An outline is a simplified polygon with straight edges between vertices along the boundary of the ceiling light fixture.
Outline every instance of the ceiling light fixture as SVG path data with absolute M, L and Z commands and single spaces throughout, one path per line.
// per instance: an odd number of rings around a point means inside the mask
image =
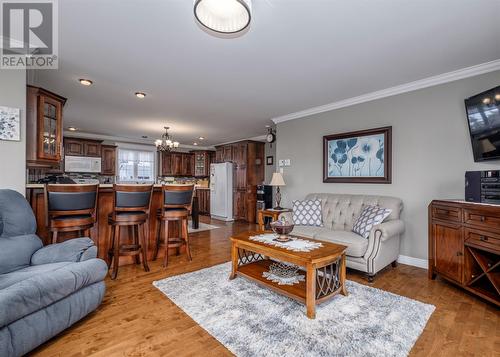
M 172 137 L 169 134 L 167 130 L 171 128 L 166 126 L 165 128 L 164 126 L 165 132 L 166 133 L 162 134 L 161 139 L 156 140 L 155 142 L 156 148 L 157 146 L 157 151 L 161 151 L 166 152 L 170 151 L 174 148 L 178 148 L 180 144 L 177 141 L 173 141 Z
M 77 128 L 72 126 L 71 126 L 67 128 L 69 131 L 77 131 Z
M 84 85 L 85 86 L 89 86 L 93 84 L 93 81 L 89 80 L 90 79 L 86 79 L 80 78 L 82 79 L 79 79 L 80 84 Z
M 215 32 L 227 34 L 237 33 L 242 31 L 250 25 L 252 8 L 251 0 L 195 0 L 194 5 L 194 14 L 198 22 L 205 27 Z
M 193 143 L 194 146 L 198 146 L 198 143 L 196 142 Z
M 198 139 L 202 141 L 202 140 L 206 139 L 204 137 L 200 136 Z
M 135 96 L 141 99 L 145 98 L 146 97 L 146 93 L 142 92 L 135 92 Z

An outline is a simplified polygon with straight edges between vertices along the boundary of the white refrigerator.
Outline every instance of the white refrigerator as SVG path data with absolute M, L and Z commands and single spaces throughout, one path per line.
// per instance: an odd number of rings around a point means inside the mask
M 223 163 L 211 164 L 210 169 L 210 212 L 212 218 L 227 221 L 233 221 L 233 163 Z

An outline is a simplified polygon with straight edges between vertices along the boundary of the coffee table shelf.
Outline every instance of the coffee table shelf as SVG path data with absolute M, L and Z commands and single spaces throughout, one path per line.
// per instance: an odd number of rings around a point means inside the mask
M 268 259 L 266 259 L 243 265 L 238 268 L 237 275 L 242 275 L 259 283 L 264 283 L 268 288 L 304 303 L 306 300 L 306 281 L 300 281 L 293 285 L 281 285 L 268 279 L 263 277 L 263 273 L 269 271 L 269 266 L 274 262 Z M 305 272 L 299 271 L 299 274 L 305 276 Z

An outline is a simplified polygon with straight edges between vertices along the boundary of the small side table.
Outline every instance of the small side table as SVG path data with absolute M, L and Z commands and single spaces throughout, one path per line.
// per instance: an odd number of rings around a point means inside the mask
M 260 210 L 258 210 L 258 223 L 260 232 L 265 230 L 265 226 L 264 217 L 271 217 L 272 221 L 276 221 L 281 213 L 290 212 L 293 210 L 285 208 L 281 210 L 268 209 Z

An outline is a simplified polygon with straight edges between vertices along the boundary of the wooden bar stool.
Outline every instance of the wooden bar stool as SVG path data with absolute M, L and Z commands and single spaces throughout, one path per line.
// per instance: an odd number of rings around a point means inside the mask
M 91 238 L 91 229 L 94 225 L 96 221 L 96 212 L 98 189 L 98 185 L 53 184 L 47 184 L 44 189 L 45 193 L 46 219 L 46 224 L 52 236 L 52 243 L 58 243 L 58 232 L 78 232 L 79 236 L 86 236 Z
M 180 247 L 186 245 L 186 253 L 189 260 L 192 260 L 189 245 L 188 224 L 188 220 L 192 207 L 192 203 L 194 191 L 194 185 L 164 185 L 162 188 L 162 199 L 163 205 L 157 212 L 157 227 L 156 242 L 152 260 L 156 260 L 159 248 L 161 244 L 161 237 L 163 234 L 164 240 L 165 254 L 163 265 L 166 268 L 168 264 L 168 248 L 176 248 L 178 252 Z M 179 222 L 180 237 L 169 237 L 169 222 L 174 221 Z
M 108 223 L 111 227 L 110 248 L 108 251 L 108 268 L 113 264 L 113 269 L 111 275 L 112 280 L 116 279 L 118 273 L 119 261 L 119 256 L 134 256 L 136 264 L 140 264 L 140 256 L 142 256 L 142 262 L 144 270 L 148 273 L 149 269 L 147 262 L 147 233 L 145 227 L 149 218 L 153 185 L 124 185 L 116 184 L 113 186 L 114 190 L 113 212 L 108 216 Z M 133 244 L 120 244 L 120 235 L 121 227 L 127 227 Z

